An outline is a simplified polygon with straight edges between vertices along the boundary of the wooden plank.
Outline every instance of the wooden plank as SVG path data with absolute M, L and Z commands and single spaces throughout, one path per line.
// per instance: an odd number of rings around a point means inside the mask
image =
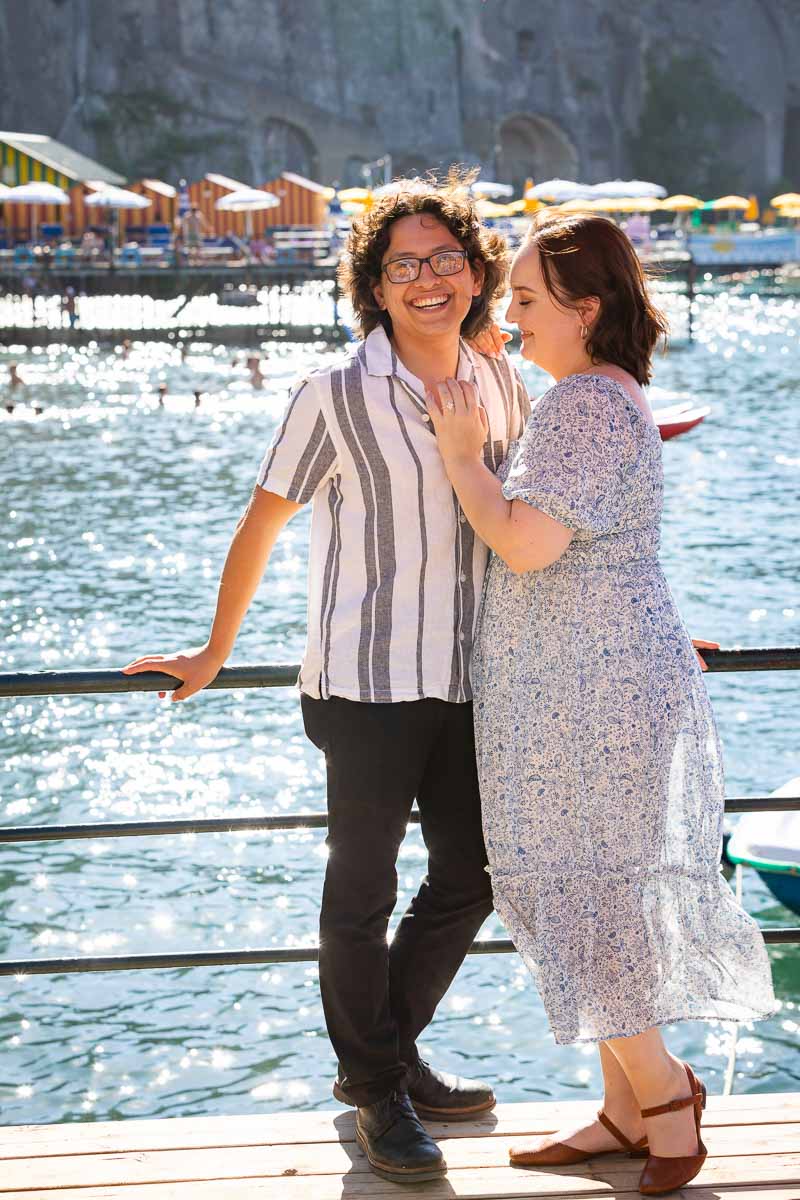
M 355 1141 L 353 1110 L 338 1108 L 334 1110 L 257 1115 L 140 1119 L 111 1122 L 86 1122 L 50 1125 L 0 1126 L 0 1159 L 42 1156 L 211 1147 L 225 1147 Z M 425 1122 L 427 1128 L 436 1139 L 480 1136 L 515 1137 L 548 1133 L 596 1112 L 597 1102 L 568 1102 L 500 1104 L 492 1113 L 468 1122 Z M 800 1121 L 800 1093 L 764 1094 L 709 1098 L 703 1128 L 791 1123 Z
M 405 1200 L 451 1200 L 455 1197 L 477 1200 L 583 1200 L 593 1196 L 608 1200 L 642 1200 L 637 1186 L 597 1183 L 592 1191 L 567 1178 L 557 1191 L 550 1184 L 559 1177 L 550 1176 L 542 1184 L 528 1173 L 509 1169 L 504 1172 L 452 1172 L 440 1181 L 426 1183 L 417 1187 L 396 1185 L 372 1176 L 358 1180 L 318 1177 L 312 1180 L 293 1178 L 265 1180 L 254 1178 L 242 1180 L 163 1183 L 147 1185 L 55 1189 L 4 1193 L 4 1200 L 222 1200 L 378 1200 L 382 1197 L 401 1197 Z M 765 1181 L 765 1186 L 730 1183 L 710 1178 L 705 1170 L 698 1178 L 675 1195 L 676 1200 L 799 1200 L 798 1184 Z
M 371 1174 L 365 1155 L 355 1143 L 305 1144 L 256 1146 L 61 1156 L 6 1160 L 0 1183 L 0 1192 L 36 1187 L 46 1189 L 57 1181 L 61 1187 L 128 1185 L 150 1183 L 245 1178 L 255 1176 L 266 1178 L 325 1176 L 354 1178 Z M 796 1158 L 800 1179 L 800 1124 L 760 1130 L 760 1141 L 742 1137 L 739 1129 L 710 1130 L 707 1141 L 710 1156 L 705 1170 L 729 1170 L 728 1164 L 737 1163 L 742 1183 L 758 1181 L 776 1163 Z M 506 1142 L 496 1138 L 447 1139 L 441 1143 L 449 1168 L 456 1171 L 509 1169 Z M 578 1180 L 638 1180 L 643 1163 L 621 1155 L 599 1157 L 577 1167 L 559 1170 L 558 1177 L 570 1176 Z M 537 1178 L 553 1173 L 536 1171 Z

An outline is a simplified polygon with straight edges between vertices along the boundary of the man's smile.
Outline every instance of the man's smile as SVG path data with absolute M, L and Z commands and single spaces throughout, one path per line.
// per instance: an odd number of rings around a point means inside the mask
M 411 306 L 417 309 L 434 309 L 439 310 L 443 308 L 451 298 L 449 294 L 444 293 L 416 297 L 409 302 Z

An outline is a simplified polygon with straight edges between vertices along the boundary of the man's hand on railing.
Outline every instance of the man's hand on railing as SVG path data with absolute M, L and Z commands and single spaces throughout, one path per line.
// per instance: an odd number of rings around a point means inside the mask
M 717 650 L 721 648 L 718 643 L 700 639 L 692 639 L 692 644 L 695 649 L 698 661 L 703 672 L 708 670 L 707 664 L 702 656 L 697 649 L 710 649 Z
M 153 655 L 138 658 L 121 669 L 124 674 L 137 674 L 150 671 L 162 672 L 172 676 L 181 681 L 181 685 L 172 692 L 171 701 L 179 701 L 187 699 L 205 687 L 216 677 L 224 663 L 223 659 L 207 645 L 171 656 Z M 158 696 L 163 699 L 166 695 L 166 691 L 159 691 Z

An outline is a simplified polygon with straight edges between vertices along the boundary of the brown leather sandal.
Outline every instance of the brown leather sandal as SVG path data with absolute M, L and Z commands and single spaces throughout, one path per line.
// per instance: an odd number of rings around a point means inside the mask
M 616 1149 L 590 1152 L 582 1150 L 559 1141 L 550 1141 L 545 1137 L 537 1148 L 509 1148 L 509 1159 L 513 1166 L 556 1166 L 577 1164 L 598 1156 L 621 1152 Z M 620 1144 L 621 1149 L 625 1151 L 632 1157 L 645 1157 L 649 1154 L 646 1136 L 634 1144 L 618 1129 L 601 1109 L 596 1117 Z
M 669 1157 L 650 1155 L 640 1178 L 639 1189 L 643 1195 L 660 1196 L 681 1188 L 699 1173 L 707 1156 L 707 1150 L 701 1138 L 701 1127 L 702 1111 L 706 1105 L 707 1090 L 705 1084 L 698 1080 L 689 1065 L 684 1063 L 691 1091 L 689 1096 L 661 1105 L 642 1110 L 642 1117 L 647 1118 L 681 1110 L 693 1105 L 698 1149 L 696 1155 Z

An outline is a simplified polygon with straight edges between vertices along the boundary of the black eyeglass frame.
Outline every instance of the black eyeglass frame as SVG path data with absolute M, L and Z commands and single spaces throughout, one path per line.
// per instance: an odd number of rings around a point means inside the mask
M 394 260 L 390 260 L 381 266 L 381 273 L 386 272 L 390 282 L 412 283 L 419 279 L 423 265 L 428 263 L 434 275 L 443 278 L 460 273 L 469 259 L 469 253 L 462 249 L 449 249 L 438 251 L 422 259 L 416 256 L 402 256 Z M 413 261 L 417 263 L 417 273 L 410 279 L 399 281 L 392 280 L 387 269 L 395 263 Z M 443 255 L 458 255 L 462 260 L 459 268 L 454 271 L 442 273 L 436 270 L 432 260 Z

